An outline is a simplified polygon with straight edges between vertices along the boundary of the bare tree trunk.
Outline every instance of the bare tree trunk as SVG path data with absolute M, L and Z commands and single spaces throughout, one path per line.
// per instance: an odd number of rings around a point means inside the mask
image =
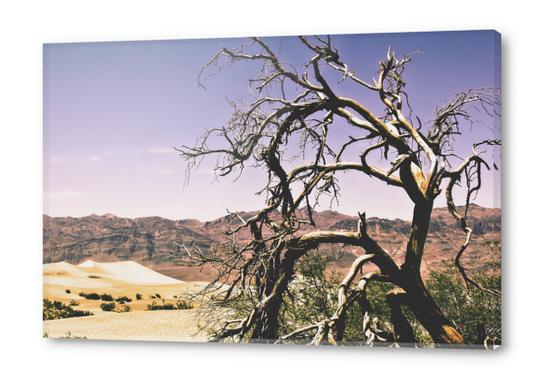
M 432 201 L 426 200 L 415 203 L 411 232 L 407 247 L 407 251 L 404 264 L 401 268 L 403 287 L 406 291 L 406 302 L 418 320 L 431 336 L 435 343 L 440 343 L 463 344 L 465 340 L 444 315 L 427 290 L 421 277 L 420 267 L 430 223 L 432 209 L 433 205 Z
M 407 294 L 407 303 L 417 319 L 428 332 L 435 343 L 460 344 L 464 344 L 464 339 L 442 312 L 429 293 L 420 279 L 408 287 Z
M 391 311 L 391 322 L 394 328 L 393 332 L 395 341 L 401 343 L 401 342 L 414 343 L 416 342 L 415 336 L 412 327 L 405 316 L 402 311 L 401 306 L 405 302 L 406 292 L 402 288 L 396 287 L 388 292 L 385 296 Z
M 266 340 L 275 341 L 278 337 L 278 321 L 280 306 L 282 302 L 282 297 L 279 301 L 275 301 L 271 302 L 267 308 L 263 310 L 261 315 L 258 319 L 253 331 L 251 338 L 252 341 L 258 340 L 262 341 Z
M 283 302 L 283 297 L 289 283 L 293 277 L 295 264 L 298 258 L 306 252 L 302 249 L 288 249 L 278 265 L 278 274 L 271 291 L 267 295 L 263 302 L 260 319 L 253 332 L 252 339 L 265 340 L 269 340 L 273 341 L 278 339 L 279 316 L 280 308 Z
M 420 268 L 424 251 L 427 235 L 429 231 L 433 202 L 429 200 L 421 200 L 416 203 L 414 208 L 409 239 L 406 250 L 405 261 L 401 268 L 403 272 L 411 278 L 420 278 Z
M 346 316 L 347 318 L 346 312 L 342 314 L 341 315 L 335 324 L 335 335 L 334 339 L 337 341 L 342 341 L 344 337 L 344 333 L 346 325 Z

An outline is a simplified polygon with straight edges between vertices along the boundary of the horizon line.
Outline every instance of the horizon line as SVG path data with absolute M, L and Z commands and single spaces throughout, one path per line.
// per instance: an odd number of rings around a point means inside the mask
M 168 217 L 157 215 L 137 216 L 133 217 L 127 216 L 121 216 L 107 211 L 106 213 L 100 214 L 93 213 L 81 216 L 62 215 L 56 216 L 52 216 L 46 213 L 42 213 L 42 216 L 53 218 L 85 218 L 94 216 L 97 217 L 111 217 L 136 220 L 136 219 L 155 218 L 155 217 L 171 221 L 183 221 L 192 220 L 204 223 L 214 221 L 227 216 L 228 214 L 207 220 L 202 220 L 198 218 L 189 217 L 187 218 L 179 218 L 175 219 Z M 313 210 L 314 213 L 332 212 L 346 216 L 356 218 L 356 216 L 348 213 L 341 212 L 331 209 L 324 209 L 326 210 L 319 211 Z M 485 206 L 473 203 L 468 207 L 477 207 L 486 209 L 501 210 L 503 209 L 500 207 L 493 207 Z M 399 217 L 392 218 L 376 216 L 368 216 L 368 219 L 377 218 L 391 220 L 403 220 L 408 221 L 408 219 Z M 240 211 L 230 212 L 230 214 L 250 213 L 258 211 L 256 209 L 251 211 Z M 446 205 L 439 207 L 434 207 L 433 210 L 442 209 L 447 209 Z M 457 208 L 461 208 L 465 205 L 457 205 Z M 299 209 L 303 210 L 305 207 Z

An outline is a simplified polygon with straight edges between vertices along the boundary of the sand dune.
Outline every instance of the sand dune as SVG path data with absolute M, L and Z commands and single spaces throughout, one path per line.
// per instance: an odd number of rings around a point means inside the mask
M 77 302 L 76 309 L 92 311 L 94 316 L 67 319 L 44 321 L 44 333 L 53 338 L 64 337 L 68 335 L 96 339 L 163 340 L 185 341 L 206 340 L 201 334 L 196 337 L 197 329 L 196 310 L 146 311 L 147 305 L 153 302 L 175 303 L 183 295 L 196 293 L 205 286 L 206 282 L 186 282 L 166 276 L 133 261 L 103 263 L 88 260 L 78 265 L 62 262 L 45 264 L 43 268 L 44 298 L 69 303 L 73 301 Z M 111 294 L 114 298 L 125 296 L 133 300 L 128 304 L 132 311 L 127 313 L 105 312 L 99 307 L 103 301 L 87 299 L 78 295 L 82 292 L 94 292 Z M 142 298 L 137 301 L 136 294 Z
M 95 279 L 106 279 L 134 284 L 158 285 L 169 284 L 177 284 L 182 283 L 182 281 L 166 276 L 133 261 L 126 261 L 102 263 L 88 260 L 78 265 L 74 265 L 64 262 L 45 264 L 43 271 L 45 276 L 54 277 L 63 277 L 70 276 L 76 278 L 88 278 L 92 276 Z

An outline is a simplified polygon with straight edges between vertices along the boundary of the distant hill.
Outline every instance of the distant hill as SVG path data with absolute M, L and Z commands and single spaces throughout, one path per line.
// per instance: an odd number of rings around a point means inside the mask
M 209 280 L 213 275 L 213 270 L 188 267 L 182 263 L 180 248 L 174 242 L 197 246 L 204 251 L 225 240 L 225 232 L 240 223 L 239 219 L 230 215 L 206 222 L 191 219 L 175 221 L 159 217 L 150 217 L 130 219 L 107 214 L 102 216 L 94 215 L 83 217 L 50 217 L 44 214 L 44 244 L 43 263 L 66 261 L 75 264 L 89 259 L 105 262 L 133 260 L 167 275 L 184 280 Z M 470 222 L 474 230 L 472 243 L 462 259 L 466 267 L 472 270 L 499 269 L 500 253 L 501 210 L 473 205 L 470 211 Z M 464 239 L 464 234 L 445 208 L 436 208 L 433 213 L 422 270 L 424 275 L 445 269 L 451 262 Z M 392 220 L 374 217 L 368 219 L 369 232 L 392 256 L 397 262 L 401 262 L 410 229 L 409 222 L 399 219 Z M 357 222 L 355 217 L 332 211 L 314 212 L 313 218 L 318 229 L 355 230 Z M 360 253 L 353 247 L 323 246 L 320 250 L 332 260 L 332 269 L 343 271 L 350 265 L 353 257 Z M 247 230 L 243 229 L 236 237 L 239 242 L 248 241 L 250 237 Z M 240 212 L 240 217 L 249 218 L 255 212 Z M 306 225 L 302 231 L 314 230 L 312 226 Z

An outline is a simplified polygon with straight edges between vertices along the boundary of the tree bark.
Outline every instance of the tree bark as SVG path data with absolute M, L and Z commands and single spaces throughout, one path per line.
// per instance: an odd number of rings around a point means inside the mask
M 437 305 L 426 288 L 421 277 L 421 273 L 420 266 L 425 247 L 426 240 L 430 225 L 431 215 L 433 204 L 432 200 L 424 200 L 416 203 L 413 216 L 411 230 L 404 263 L 401 269 L 403 288 L 406 292 L 406 302 L 418 320 L 431 336 L 435 343 L 463 344 L 464 340 L 460 333 L 456 330 Z
M 388 292 L 386 295 L 386 299 L 391 311 L 391 322 L 393 326 L 393 332 L 396 342 L 416 343 L 416 339 L 412 327 L 402 312 L 401 305 L 405 303 L 406 292 L 402 288 L 396 287 Z
M 334 339 L 337 341 L 341 341 L 343 340 L 346 324 L 346 313 L 343 313 L 335 323 L 334 334 Z
M 275 341 L 278 337 L 278 320 L 280 307 L 282 300 L 282 294 L 280 301 L 274 301 L 264 310 L 263 310 L 261 315 L 258 319 L 251 337 L 251 341 Z
M 278 339 L 279 315 L 280 308 L 283 302 L 283 296 L 294 273 L 294 267 L 297 259 L 305 253 L 306 249 L 288 249 L 279 263 L 277 278 L 271 291 L 268 295 L 262 302 L 262 306 L 260 319 L 253 332 L 252 339 L 274 341 Z
M 414 208 L 409 239 L 406 250 L 405 260 L 401 270 L 411 277 L 420 277 L 420 268 L 425 246 L 427 236 L 429 229 L 433 204 L 432 200 L 423 200 L 416 203 Z
M 407 293 L 407 303 L 417 319 L 428 332 L 435 343 L 458 344 L 464 344 L 464 339 L 442 312 L 429 293 L 421 280 L 408 286 Z

